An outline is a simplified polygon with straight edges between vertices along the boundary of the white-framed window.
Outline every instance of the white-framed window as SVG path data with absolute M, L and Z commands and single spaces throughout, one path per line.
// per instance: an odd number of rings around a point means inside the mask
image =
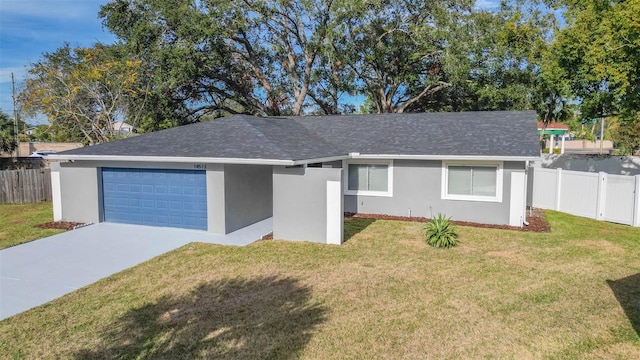
M 443 161 L 442 172 L 442 199 L 475 201 L 502 202 L 503 173 L 502 166 L 502 162 L 473 162 Z
M 393 164 L 393 160 L 347 160 L 343 162 L 343 168 L 345 172 L 344 191 L 345 195 L 391 196 L 392 196 Z

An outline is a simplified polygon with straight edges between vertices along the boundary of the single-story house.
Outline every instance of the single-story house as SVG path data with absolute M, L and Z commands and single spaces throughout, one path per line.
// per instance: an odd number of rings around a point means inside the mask
M 338 244 L 343 241 L 343 216 L 345 212 L 417 217 L 430 217 L 442 213 L 462 221 L 521 226 L 525 218 L 527 162 L 539 159 L 540 153 L 536 131 L 536 113 L 530 111 L 478 112 L 282 117 L 232 116 L 50 155 L 47 159 L 60 161 L 52 166 L 54 219 L 89 223 L 114 222 L 198 229 L 225 234 L 268 218 L 273 217 L 273 236 L 278 239 L 301 240 Z
M 135 130 L 134 126 L 131 125 L 122 121 L 116 121 L 111 123 L 113 132 L 121 134 L 126 134 L 134 132 Z

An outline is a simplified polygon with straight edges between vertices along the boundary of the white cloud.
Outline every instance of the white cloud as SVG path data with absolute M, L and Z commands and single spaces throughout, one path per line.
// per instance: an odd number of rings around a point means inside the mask
M 4 68 L 0 68 L 0 83 L 11 83 L 11 75 L 13 72 L 15 81 L 19 82 L 23 81 L 25 77 L 27 72 L 25 67 L 8 67 Z

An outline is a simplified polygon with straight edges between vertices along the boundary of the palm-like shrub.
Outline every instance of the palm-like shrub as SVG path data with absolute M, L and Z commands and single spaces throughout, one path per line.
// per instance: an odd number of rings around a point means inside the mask
M 433 217 L 430 222 L 426 224 L 424 232 L 427 243 L 432 246 L 438 248 L 449 248 L 457 245 L 457 241 L 458 235 L 455 227 L 452 223 L 450 217 L 448 218 L 438 212 L 437 217 Z

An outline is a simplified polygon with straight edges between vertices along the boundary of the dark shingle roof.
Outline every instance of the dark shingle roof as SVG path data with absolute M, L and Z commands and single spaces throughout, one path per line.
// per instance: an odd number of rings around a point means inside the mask
M 293 160 L 315 158 L 318 154 L 336 156 L 343 154 L 322 139 L 315 136 L 297 122 L 282 118 L 263 118 L 240 115 L 169 129 L 112 142 L 95 145 L 61 153 L 63 155 L 105 155 L 128 156 L 191 157 Z
M 276 117 L 258 117 L 239 115 L 196 124 L 179 127 L 103 144 L 67 151 L 59 155 L 108 155 L 253 159 L 296 160 L 314 159 L 347 155 L 353 152 L 364 154 L 391 155 L 525 157 L 539 157 L 536 115 L 533 111 L 426 113 L 332 116 Z
M 431 155 L 490 156 L 539 156 L 539 149 L 536 124 L 536 113 L 531 111 L 511 112 L 469 112 L 447 113 L 423 113 L 337 116 L 302 117 L 307 127 L 338 144 L 348 145 L 349 152 L 358 152 L 364 154 Z

